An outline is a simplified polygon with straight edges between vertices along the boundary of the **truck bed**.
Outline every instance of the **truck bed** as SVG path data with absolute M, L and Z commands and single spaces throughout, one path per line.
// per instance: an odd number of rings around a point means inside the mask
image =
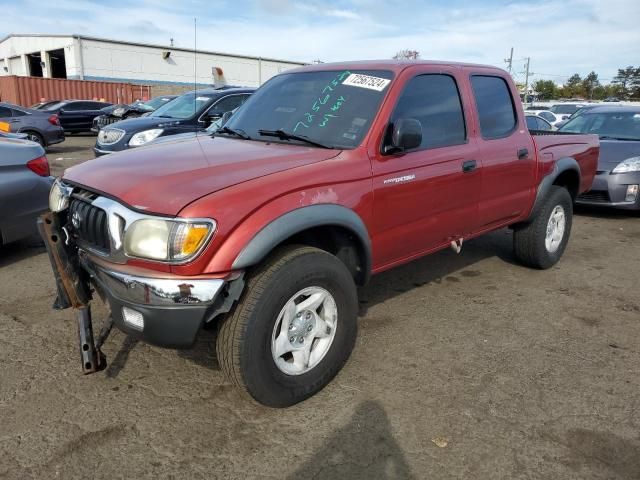
M 580 167 L 581 173 L 580 187 L 578 193 L 582 193 L 591 187 L 597 167 L 599 152 L 599 139 L 598 135 L 576 134 L 570 134 L 554 132 L 531 132 L 538 154 L 540 178 L 552 172 L 554 163 L 560 159 L 569 157 L 575 159 Z

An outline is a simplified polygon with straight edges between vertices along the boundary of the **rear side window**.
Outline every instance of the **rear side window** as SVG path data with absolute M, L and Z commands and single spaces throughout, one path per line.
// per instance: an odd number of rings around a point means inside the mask
M 235 109 L 244 103 L 249 95 L 233 95 L 225 97 L 218 101 L 211 109 L 213 111 L 223 113 L 231 111 Z
M 422 127 L 422 142 L 419 148 L 424 149 L 441 147 L 462 144 L 466 142 L 466 133 L 465 122 L 459 92 L 455 81 L 451 76 L 442 74 L 426 74 L 414 77 L 406 85 L 399 99 L 391 119 L 392 123 L 401 118 L 412 118 L 418 120 Z
M 471 81 L 476 101 L 478 112 L 482 137 L 486 139 L 500 138 L 508 136 L 516 127 L 516 118 L 515 107 L 507 83 L 503 78 L 491 76 L 472 76 Z
M 11 117 L 12 115 L 11 110 L 8 108 L 0 106 L 0 118 L 4 118 Z

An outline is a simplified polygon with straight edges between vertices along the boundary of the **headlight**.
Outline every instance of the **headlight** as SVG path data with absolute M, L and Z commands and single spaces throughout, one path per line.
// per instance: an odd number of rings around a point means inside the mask
M 59 179 L 56 179 L 53 184 L 49 194 L 49 207 L 52 212 L 59 212 L 64 210 L 68 207 L 69 203 L 69 193 L 66 187 L 63 186 Z
M 153 140 L 159 136 L 163 133 L 163 129 L 153 129 L 140 132 L 133 135 L 129 142 L 129 146 L 135 147 L 136 146 L 140 146 L 145 144 Z
M 118 107 L 120 108 L 116 108 L 113 112 L 113 115 L 116 116 L 120 117 L 121 116 L 124 114 L 125 110 L 123 107 Z
M 216 228 L 216 223 L 212 220 L 183 221 L 177 220 L 143 219 L 134 222 L 126 231 L 124 245 L 125 253 L 130 256 L 163 261 L 184 261 L 196 255 L 201 250 Z
M 636 172 L 640 171 L 640 156 L 638 157 L 633 157 L 626 159 L 618 164 L 612 171 L 612 173 L 621 173 Z

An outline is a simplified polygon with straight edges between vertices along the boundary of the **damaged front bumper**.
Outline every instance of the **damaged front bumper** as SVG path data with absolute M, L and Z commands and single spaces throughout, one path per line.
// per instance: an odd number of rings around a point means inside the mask
M 59 214 L 47 213 L 38 220 L 38 227 L 46 245 L 56 281 L 58 293 L 54 308 L 61 309 L 72 307 L 78 310 L 78 327 L 83 373 L 93 373 L 106 367 L 106 359 L 99 348 L 106 339 L 113 324 L 129 335 L 155 345 L 178 348 L 191 346 L 195 341 L 198 332 L 204 323 L 229 310 L 240 294 L 244 283 L 241 273 L 220 278 L 203 276 L 185 277 L 128 267 L 124 265 L 113 265 L 93 256 L 72 244 L 62 227 Z M 111 314 L 94 345 L 90 303 L 94 290 L 109 305 Z

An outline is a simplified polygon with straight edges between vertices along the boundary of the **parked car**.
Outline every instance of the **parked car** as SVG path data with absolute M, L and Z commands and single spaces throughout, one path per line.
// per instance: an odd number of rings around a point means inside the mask
M 96 133 L 107 125 L 118 122 L 125 119 L 139 117 L 148 114 L 177 97 L 177 95 L 166 95 L 156 97 L 146 102 L 136 101 L 129 105 L 123 104 L 109 106 L 102 109 L 102 114 L 94 118 L 92 127 L 92 131 Z
M 556 129 L 547 121 L 543 118 L 539 116 L 534 114 L 530 114 L 526 113 L 525 117 L 527 128 L 531 131 L 552 131 Z
M 248 88 L 235 88 L 213 89 L 196 90 L 186 93 L 162 106 L 147 116 L 120 121 L 100 130 L 94 149 L 95 155 L 98 156 L 141 146 L 159 137 L 194 131 L 203 131 L 214 121 L 220 118 L 225 112 L 233 110 L 240 105 L 253 93 L 254 89 Z
M 49 192 L 52 186 L 53 178 L 49 176 L 49 165 L 43 148 L 31 141 L 20 139 L 0 138 L 0 246 L 28 237 L 37 233 L 36 221 L 38 216 L 47 210 Z
M 561 120 L 561 116 L 555 114 L 548 110 L 526 110 L 526 114 L 532 114 L 540 117 L 553 126 L 557 125 Z
M 547 111 L 551 108 L 549 106 L 539 105 L 530 105 L 525 108 L 525 111 L 535 110 L 538 111 Z
M 59 307 L 81 306 L 78 318 L 83 372 L 95 372 L 106 365 L 91 337 L 90 283 L 110 305 L 112 322 L 127 334 L 158 345 L 181 347 L 192 345 L 202 324 L 218 321 L 217 352 L 222 371 L 249 397 L 269 406 L 285 407 L 308 398 L 328 384 L 346 362 L 356 341 L 358 304 L 356 284 L 364 285 L 370 276 L 449 246 L 460 252 L 462 241 L 508 225 L 514 230 L 514 256 L 524 265 L 545 270 L 560 260 L 571 232 L 573 199 L 592 185 L 599 151 L 597 135 L 541 135 L 534 138 L 527 130 L 518 92 L 510 74 L 494 67 L 440 62 L 401 62 L 385 61 L 311 65 L 276 75 L 255 92 L 213 137 L 203 135 L 185 141 L 153 144 L 72 167 L 51 190 L 51 211 L 39 223 L 56 271 Z M 193 95 L 187 104 L 175 101 L 190 117 Z M 67 232 L 68 244 L 55 240 Z
M 581 108 L 585 106 L 585 104 L 579 103 L 560 103 L 552 106 L 549 111 L 559 116 L 561 120 L 565 120 L 569 118 L 569 116 L 575 113 Z
M 609 102 L 607 103 L 614 102 L 620 102 L 621 100 L 617 97 L 608 97 L 604 99 L 604 102 Z
M 596 177 L 590 190 L 577 197 L 577 203 L 626 209 L 640 210 L 640 106 L 599 106 L 590 109 L 568 121 L 559 131 L 563 133 L 586 133 L 599 135 L 601 147 Z
M 113 105 L 108 102 L 104 102 L 88 100 L 65 100 L 43 108 L 42 110 L 51 113 L 56 113 L 65 132 L 72 133 L 90 132 L 91 130 L 94 118 L 102 113 L 100 109 Z
M 21 133 L 13 133 L 7 132 L 2 130 L 2 125 L 0 122 L 0 138 L 21 139 L 26 140 L 24 139 L 28 139 L 28 135 Z
M 36 110 L 43 109 L 60 102 L 60 100 L 48 100 L 50 101 L 45 101 L 39 102 L 31 106 L 30 108 Z
M 556 128 L 559 129 L 563 126 L 569 121 L 576 117 L 588 112 L 592 109 L 602 106 L 601 104 L 592 104 L 590 105 L 586 105 L 582 107 L 575 112 L 566 119 L 559 122 L 555 124 Z M 624 105 L 611 105 L 608 107 L 613 108 L 624 107 Z
M 8 125 L 8 131 L 11 133 L 22 133 L 27 135 L 28 139 L 37 143 L 45 147 L 65 141 L 64 131 L 60 124 L 58 116 L 54 113 L 38 110 L 33 110 L 8 103 L 0 102 L 0 122 Z
M 177 141 L 187 140 L 199 135 L 214 135 L 219 129 L 223 127 L 230 118 L 240 107 L 238 107 L 230 112 L 225 112 L 222 117 L 214 121 L 203 131 L 192 131 L 159 137 L 148 143 L 151 144 L 167 143 Z M 222 132 L 223 136 L 229 133 Z

